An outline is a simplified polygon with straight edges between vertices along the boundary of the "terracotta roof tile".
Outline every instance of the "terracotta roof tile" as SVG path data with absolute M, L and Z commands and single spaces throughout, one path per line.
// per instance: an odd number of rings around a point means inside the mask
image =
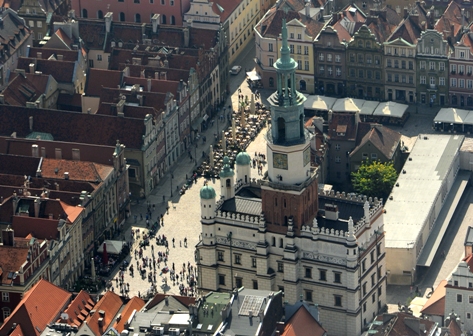
M 350 155 L 352 155 L 359 149 L 369 142 L 375 146 L 388 159 L 392 159 L 392 158 L 399 143 L 402 135 L 398 132 L 394 131 L 389 128 L 382 125 L 378 125 L 372 124 L 369 131 L 365 134 L 356 148 L 352 151 Z M 358 127 L 358 133 L 362 133 Z M 360 126 L 366 123 L 359 123 Z
M 63 83 L 72 83 L 74 76 L 75 72 L 76 62 L 52 60 L 30 58 L 24 57 L 20 57 L 18 60 L 18 69 L 24 69 L 27 73 L 29 70 L 29 64 L 35 64 L 35 71 L 39 71 L 46 75 L 50 75 L 54 77 L 56 81 Z
M 452 336 L 459 336 L 464 335 L 464 334 L 461 327 L 458 322 L 454 319 L 451 319 L 450 322 L 447 327 L 448 327 L 450 333 L 447 335 Z
M 444 287 L 448 284 L 447 280 L 442 280 L 437 287 L 433 293 L 427 301 L 422 308 L 421 313 L 427 315 L 432 315 L 443 316 L 445 313 L 445 296 L 447 293 L 447 289 Z
M 302 305 L 286 324 L 284 330 L 281 335 L 284 336 L 322 336 L 326 335 L 326 331 L 313 316 L 309 312 L 304 305 Z
M 14 323 L 20 324 L 25 334 L 30 336 L 35 335 L 39 336 L 46 326 L 54 320 L 69 301 L 72 295 L 68 292 L 56 286 L 45 280 L 41 280 L 31 288 L 28 292 L 24 294 L 23 298 L 15 309 L 5 321 L 0 330 L 0 336 L 7 335 L 7 332 L 11 330 Z
M 122 84 L 123 75 L 123 71 L 109 70 L 93 68 L 89 68 L 84 92 L 88 96 L 93 96 L 98 97 L 101 95 L 101 91 L 102 87 L 111 87 L 116 88 L 117 86 Z
M 333 113 L 332 119 L 330 123 L 328 133 L 331 140 L 355 140 L 357 131 L 356 126 L 355 118 L 356 118 L 355 114 L 347 113 Z M 346 126 L 346 132 L 337 132 L 337 128 L 341 126 Z
M 26 102 L 34 102 L 40 97 L 43 92 L 38 88 L 25 76 L 21 74 L 13 74 L 5 89 L 3 90 L 2 94 L 3 94 L 5 103 L 9 105 L 22 106 L 26 106 Z
M 435 24 L 434 29 L 443 34 L 444 38 L 446 39 L 450 38 L 457 39 L 462 31 L 462 22 L 468 22 L 468 20 L 465 16 L 462 21 L 461 6 L 454 1 L 450 1 L 450 2 L 440 18 L 439 18 Z M 453 26 L 453 31 L 451 30 Z
M 19 237 L 27 237 L 30 233 L 35 238 L 51 240 L 55 240 L 59 237 L 58 226 L 58 219 L 53 220 L 49 219 L 32 217 L 20 216 L 13 216 L 12 228 L 15 232 L 15 235 Z
M 141 149 L 142 143 L 142 136 L 145 131 L 145 126 L 142 119 L 126 118 L 121 118 L 98 115 L 92 115 L 80 113 L 55 110 L 41 109 L 28 109 L 12 106 L 3 106 L 0 110 L 0 135 L 9 136 L 15 131 L 18 137 L 25 137 L 31 133 L 29 129 L 29 117 L 33 115 L 34 121 L 34 130 L 38 132 L 50 133 L 56 141 L 62 141 L 93 144 L 99 145 L 115 146 L 118 138 L 127 148 Z M 101 125 L 100 132 L 96 131 L 97 125 Z M 127 132 L 123 132 L 126 128 Z
M 78 51 L 74 50 L 56 49 L 52 48 L 48 48 L 30 47 L 28 57 L 33 58 L 38 58 L 38 51 L 42 54 L 40 59 L 48 59 L 52 56 L 58 60 L 58 55 L 62 55 L 64 61 L 69 61 L 71 62 L 78 61 L 79 54 Z M 59 29 L 56 33 L 63 30 Z
M 107 291 L 105 294 L 95 306 L 94 308 L 96 312 L 92 315 L 87 317 L 85 321 L 92 331 L 98 336 L 102 335 L 109 327 L 113 321 L 114 318 L 122 306 L 123 302 L 119 296 L 113 292 Z M 100 327 L 98 321 L 102 317 L 103 319 L 103 327 Z M 103 311 L 105 312 L 104 316 L 100 315 L 99 311 Z
M 63 312 L 67 314 L 69 318 L 66 321 L 60 318 L 55 322 L 61 323 L 65 323 L 79 327 L 88 315 L 90 311 L 93 307 L 88 304 L 88 302 L 91 298 L 89 294 L 85 291 L 81 290 L 77 296 L 73 299 L 69 305 Z
M 144 301 L 140 298 L 135 296 L 127 303 L 121 312 L 121 317 L 120 321 L 116 321 L 112 327 L 120 333 L 124 330 L 125 330 L 125 324 L 131 316 L 134 310 L 139 311 L 145 306 L 145 301 Z
M 1 283 L 9 285 L 12 283 L 11 279 L 8 279 L 8 272 L 16 272 L 20 269 L 21 265 L 25 262 L 28 254 L 29 249 L 25 246 L 16 247 L 6 246 L 4 245 L 0 247 L 0 266 L 2 270 L 2 274 L 0 276 Z
M 147 304 L 147 308 L 148 310 L 154 307 L 164 300 L 165 298 L 169 296 L 170 295 L 157 293 Z M 182 304 L 187 307 L 192 304 L 195 304 L 196 299 L 193 297 L 174 295 L 171 296 Z
M 74 181 L 81 181 L 95 183 L 103 182 L 113 170 L 113 166 L 106 166 L 92 162 L 73 160 L 65 160 L 44 158 L 41 167 L 42 177 L 44 178 L 65 179 L 64 173 L 69 172 L 69 180 Z

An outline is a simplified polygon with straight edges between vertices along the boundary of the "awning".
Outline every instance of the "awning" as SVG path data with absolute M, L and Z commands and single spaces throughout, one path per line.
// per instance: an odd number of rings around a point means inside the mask
M 326 111 L 330 110 L 336 101 L 338 99 L 334 98 L 325 96 L 313 95 L 309 95 L 307 99 L 304 104 L 304 108 L 308 110 L 315 110 Z
M 247 72 L 246 74 L 248 78 L 252 81 L 256 81 L 261 80 L 261 76 L 255 71 L 250 71 L 252 72 Z
M 391 117 L 398 118 L 402 118 L 408 107 L 409 106 L 405 104 L 401 104 L 394 102 L 389 101 L 391 102 L 383 102 L 378 105 L 373 114 L 375 116 Z
M 417 262 L 417 266 L 430 267 L 434 257 L 442 240 L 454 213 L 467 185 L 471 173 L 467 171 L 460 171 L 457 176 L 439 214 L 434 224 Z
M 103 248 L 104 242 L 106 245 L 106 249 L 108 254 L 112 254 L 116 255 L 120 254 L 121 251 L 123 247 L 126 243 L 125 241 L 107 240 L 106 239 L 100 246 L 97 251 L 98 253 L 102 253 L 103 252 Z
M 434 122 L 451 123 L 464 123 L 468 117 L 469 111 L 460 109 L 452 108 L 442 108 L 435 117 Z
M 203 117 L 199 117 L 197 118 L 192 122 L 191 126 L 193 130 L 198 131 L 200 130 L 200 126 L 203 120 Z

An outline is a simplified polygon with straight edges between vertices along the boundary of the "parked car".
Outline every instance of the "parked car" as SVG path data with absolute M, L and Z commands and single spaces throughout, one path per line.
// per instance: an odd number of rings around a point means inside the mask
M 241 71 L 242 67 L 238 65 L 234 66 L 233 66 L 230 71 L 230 74 L 235 75 L 236 75 Z

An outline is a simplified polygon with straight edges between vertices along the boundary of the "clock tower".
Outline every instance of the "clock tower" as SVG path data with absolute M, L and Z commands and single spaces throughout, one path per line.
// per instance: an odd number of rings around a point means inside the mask
M 282 22 L 282 45 L 280 51 L 280 57 L 274 64 L 277 74 L 277 91 L 272 94 L 268 100 L 271 110 L 271 125 L 266 137 L 267 147 L 268 176 L 263 182 L 262 188 L 263 210 L 268 228 L 272 227 L 277 231 L 284 232 L 290 227 L 291 232 L 298 233 L 302 225 L 309 224 L 317 213 L 317 191 L 316 171 L 311 168 L 310 160 L 311 154 L 310 142 L 311 136 L 304 126 L 304 108 L 305 96 L 296 90 L 296 70 L 299 64 L 291 57 L 288 42 L 288 35 L 285 18 Z

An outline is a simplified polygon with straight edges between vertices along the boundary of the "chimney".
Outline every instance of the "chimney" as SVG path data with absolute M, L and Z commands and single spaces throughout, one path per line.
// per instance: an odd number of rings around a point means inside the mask
M 103 328 L 104 325 L 103 320 L 104 320 L 103 317 L 100 317 L 98 320 L 98 326 L 101 328 Z
M 147 77 L 145 75 L 145 69 L 143 69 L 140 73 L 140 77 L 143 78 Z
M 450 26 L 451 36 L 453 39 L 455 36 L 455 27 L 453 24 Z
M 64 178 L 65 180 L 69 180 L 69 172 L 64 172 Z
M 333 204 L 325 204 L 325 218 L 328 220 L 332 220 L 337 221 L 339 217 L 339 215 L 338 206 Z
M 14 230 L 9 227 L 6 229 L 2 230 L 2 241 L 4 246 L 14 246 Z
M 35 58 L 39 59 L 42 59 L 42 52 L 37 52 L 37 57 Z
M 184 47 L 188 48 L 189 47 L 189 43 L 190 35 L 189 28 L 187 27 L 183 29 L 184 37 Z
M 39 156 L 39 148 L 37 144 L 33 144 L 32 147 L 32 157 L 38 158 Z
M 159 72 L 154 72 L 154 75 L 155 79 L 159 80 L 160 79 L 160 75 Z
M 32 75 L 35 71 L 35 65 L 34 63 L 30 63 L 29 66 L 29 73 L 32 73 Z
M 33 116 L 29 116 L 29 128 L 31 132 L 33 129 Z
M 143 106 L 143 95 L 137 95 L 137 97 L 139 101 L 139 106 Z
M 308 17 L 310 17 L 310 7 L 311 5 L 309 1 L 306 1 L 305 8 L 305 15 Z
M 409 15 L 409 11 L 407 7 L 404 7 L 403 12 L 403 18 L 406 19 L 407 19 L 408 15 Z
M 57 56 L 57 60 L 62 61 L 63 59 L 63 55 L 58 54 Z
M 35 214 L 34 214 L 37 219 L 39 217 L 40 209 L 40 199 L 38 198 L 37 197 L 34 201 L 34 210 Z
M 165 68 L 169 68 L 169 62 L 166 58 L 164 61 L 164 66 Z
M 142 25 L 141 26 L 143 39 L 146 39 L 147 38 L 146 31 L 146 23 L 142 23 Z
M 147 81 L 147 91 L 150 92 L 151 90 L 152 82 L 150 78 L 148 78 Z
M 151 17 L 152 26 L 152 30 L 153 34 L 157 34 L 158 32 L 159 25 L 160 19 L 160 14 L 154 14 L 152 18 Z
M 113 12 L 107 12 L 107 13 L 104 18 L 105 19 L 106 31 L 108 33 L 112 32 L 111 31 L 111 27 L 113 16 Z

